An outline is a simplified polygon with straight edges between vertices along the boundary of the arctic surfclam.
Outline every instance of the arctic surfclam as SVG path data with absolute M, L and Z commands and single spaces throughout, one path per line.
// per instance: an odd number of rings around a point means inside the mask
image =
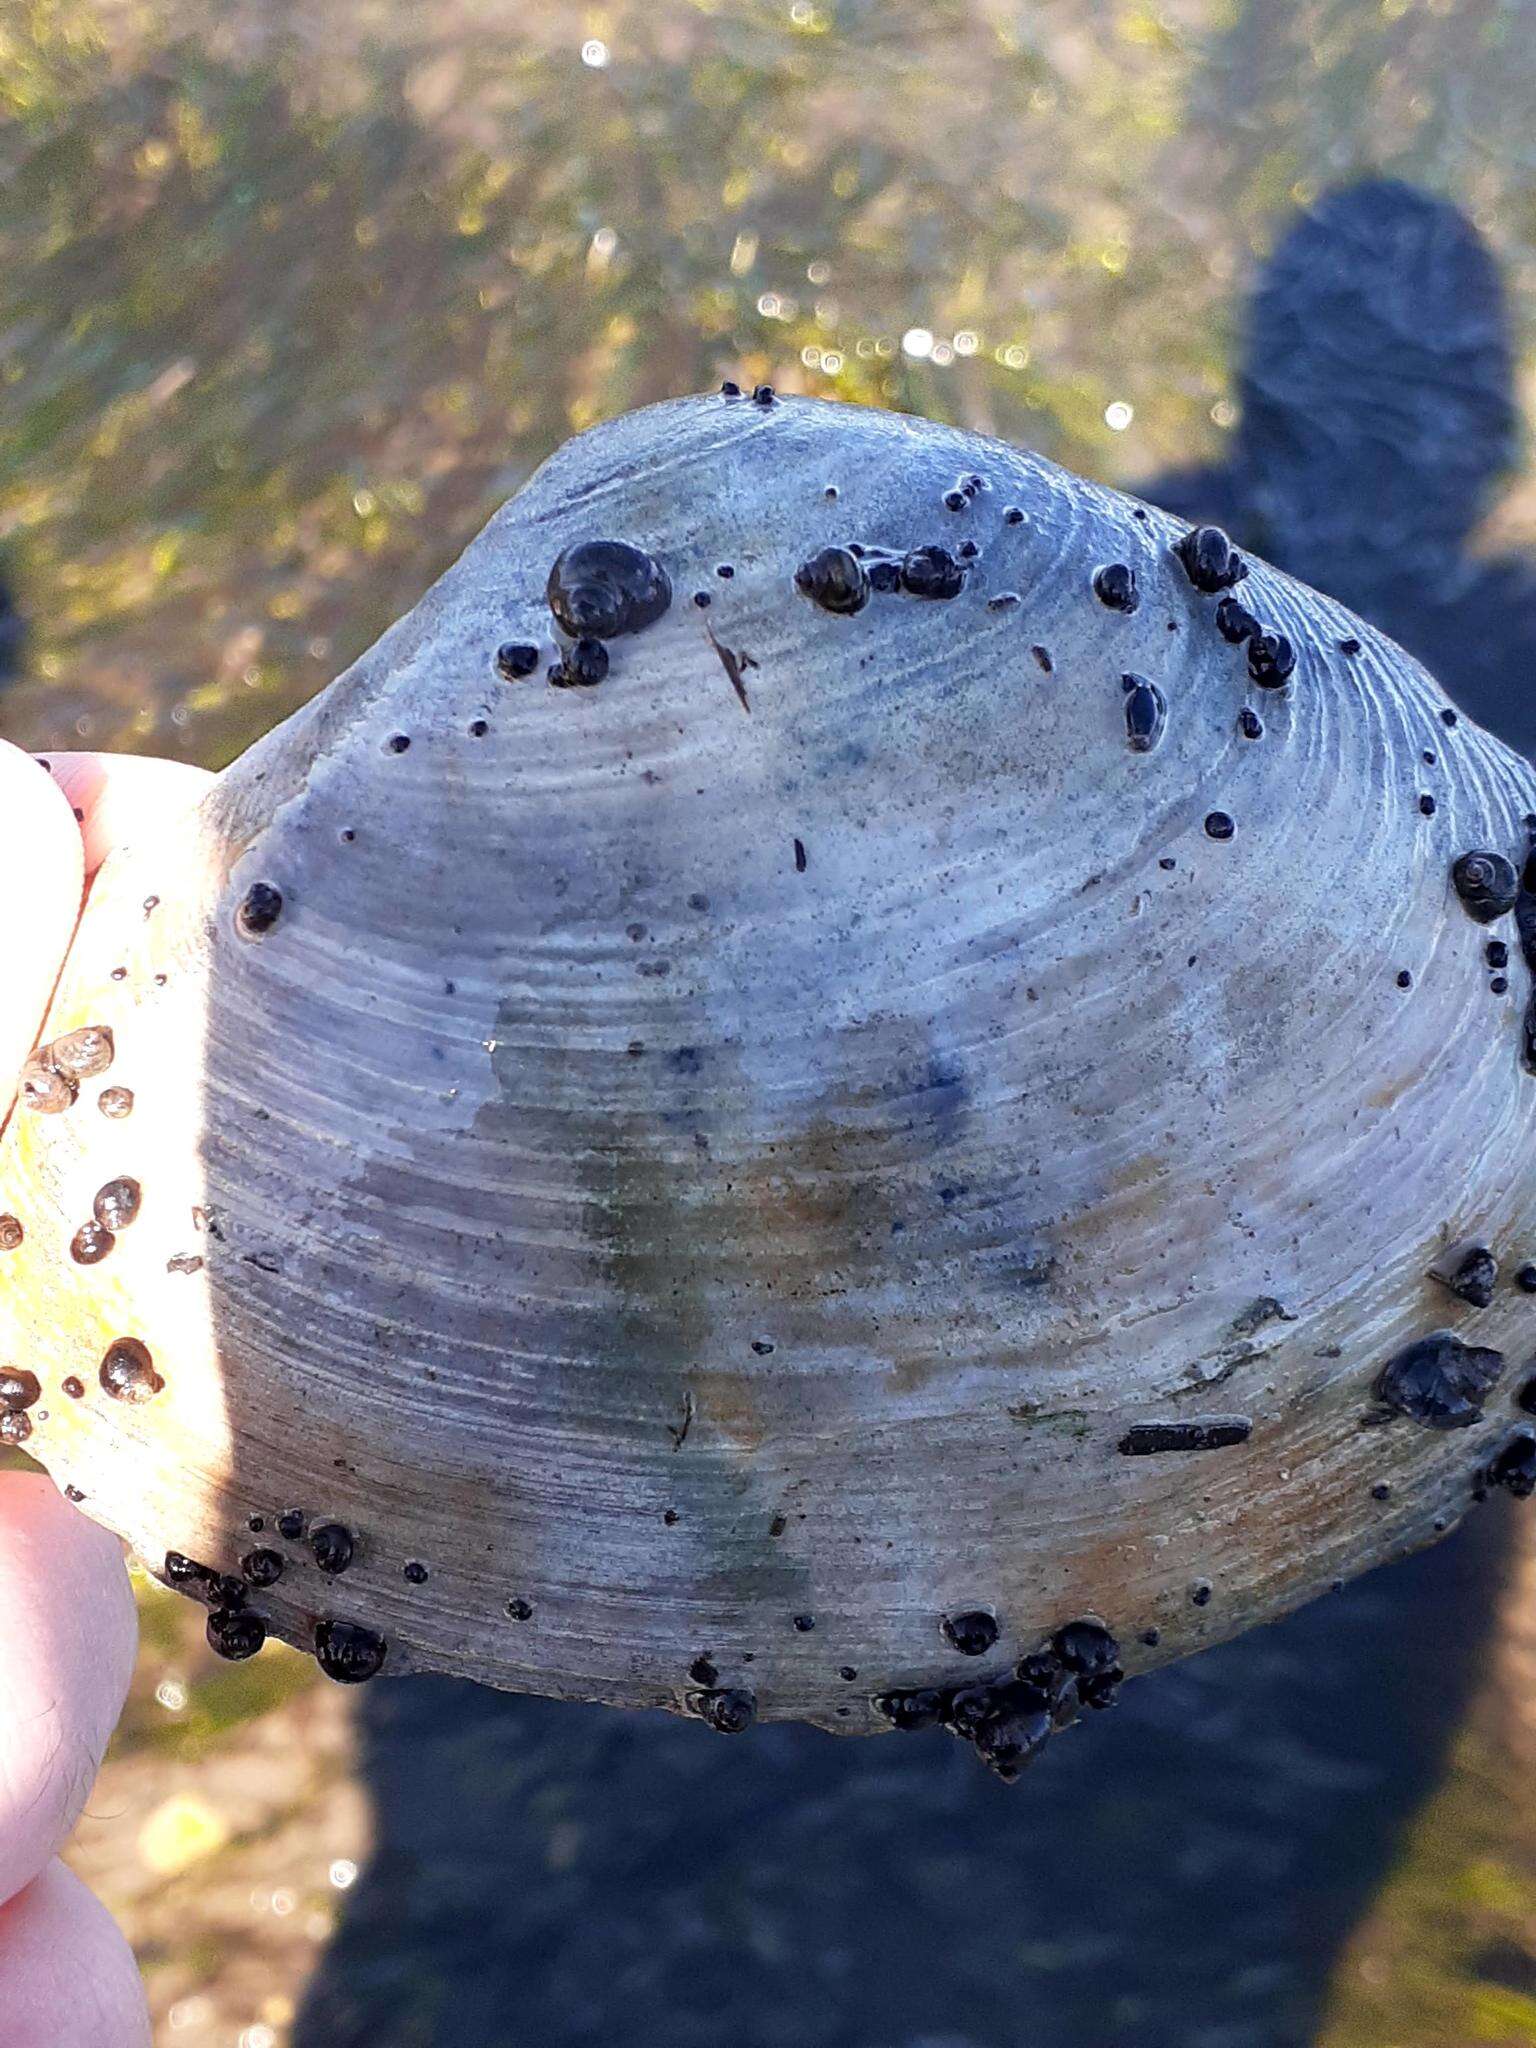
M 728 393 L 646 409 L 557 452 L 408 616 L 326 692 L 231 766 L 191 817 L 114 855 L 98 879 L 0 1157 L 0 1400 L 9 1432 L 210 1615 L 210 1640 L 231 1657 L 284 1637 L 343 1680 L 433 1668 L 561 1697 L 679 1708 L 731 1732 L 762 1716 L 857 1732 L 946 1722 L 1008 1776 L 1063 1722 L 1134 1673 L 1263 1620 L 1439 1532 L 1524 1459 L 1520 1402 L 1536 1313 L 1516 1274 L 1536 1259 L 1536 1081 L 1525 1015 L 1536 921 L 1527 857 L 1536 775 L 1464 719 L 1399 648 L 1238 548 L 1004 445 L 875 411 Z M 1484 953 L 1500 932 L 1517 942 L 1503 993 L 1492 993 Z

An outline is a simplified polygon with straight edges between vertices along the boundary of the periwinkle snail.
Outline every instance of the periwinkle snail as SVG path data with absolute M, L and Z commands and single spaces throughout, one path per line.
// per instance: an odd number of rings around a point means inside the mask
M 559 1697 L 673 1707 L 727 1731 L 797 1717 L 843 1733 L 948 1725 L 1010 1776 L 1059 1722 L 1140 1672 L 1278 1614 L 1455 1523 L 1506 1450 L 1536 1329 L 1536 1091 L 1525 1039 L 1536 902 L 1524 883 L 1536 773 L 1468 722 L 1398 647 L 1248 553 L 999 443 L 858 407 L 707 397 L 604 424 L 557 452 L 408 616 L 327 691 L 226 770 L 194 812 L 112 855 L 97 880 L 0 1155 L 0 1215 L 17 1220 L 0 1295 L 0 1355 L 37 1376 L 28 1448 L 148 1559 L 193 1558 L 222 1584 L 214 1646 L 245 1656 L 268 1634 L 307 1648 L 338 1681 L 433 1669 Z M 1486 1247 L 1491 1280 L 1457 1292 L 1434 1272 L 1462 1241 Z M 116 1241 L 96 1264 L 70 1255 L 99 1193 Z M 597 688 L 549 675 L 590 640 L 607 659 Z M 943 494 L 974 473 L 963 557 Z M 1512 1001 L 1488 997 L 1488 945 L 1506 946 Z

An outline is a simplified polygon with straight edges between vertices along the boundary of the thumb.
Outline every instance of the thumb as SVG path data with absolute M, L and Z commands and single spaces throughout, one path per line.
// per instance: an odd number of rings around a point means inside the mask
M 75 927 L 82 897 L 84 870 L 81 836 L 70 805 L 50 775 L 30 756 L 0 741 L 0 1126 L 11 1110 L 17 1076 L 35 1042 Z

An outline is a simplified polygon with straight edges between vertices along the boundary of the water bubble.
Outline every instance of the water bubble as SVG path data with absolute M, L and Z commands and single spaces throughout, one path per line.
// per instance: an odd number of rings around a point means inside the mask
M 1105 425 L 1115 432 L 1124 432 L 1134 421 L 1134 407 L 1126 401 L 1116 400 L 1106 406 L 1103 416 Z
M 910 357 L 920 360 L 930 356 L 934 347 L 934 336 L 931 331 L 921 327 L 914 327 L 907 330 L 901 338 L 901 346 L 904 353 Z
M 590 38 L 583 44 L 580 53 L 582 63 L 590 68 L 597 69 L 607 68 L 611 60 L 611 53 L 608 45 L 599 38 Z

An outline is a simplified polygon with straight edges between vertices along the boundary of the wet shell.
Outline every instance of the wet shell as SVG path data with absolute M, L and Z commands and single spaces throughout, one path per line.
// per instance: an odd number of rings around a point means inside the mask
M 97 883 L 0 1162 L 0 1212 L 21 1226 L 0 1293 L 0 1362 L 37 1376 L 28 1447 L 161 1572 L 211 1604 L 214 1646 L 245 1656 L 269 1633 L 308 1648 L 338 1680 L 433 1668 L 556 1696 L 678 1707 L 726 1729 L 795 1716 L 848 1732 L 950 1719 L 1008 1776 L 1058 1722 L 1132 1673 L 1263 1620 L 1454 1523 L 1511 1432 L 1536 1310 L 1513 1276 L 1536 1257 L 1536 1092 L 1523 1025 L 1536 896 L 1465 906 L 1452 875 L 1469 850 L 1525 868 L 1533 771 L 1465 721 L 1400 649 L 1260 562 L 1016 450 L 910 419 L 763 394 L 667 404 L 599 428 L 557 453 L 411 613 L 333 687 L 228 770 L 192 817 L 113 857 Z M 619 601 L 548 608 L 559 559 L 621 564 Z M 1431 1271 L 1460 1243 L 1487 1247 L 1499 1275 L 1481 1308 Z M 70 1256 L 104 1189 L 130 1227 L 96 1264 Z M 1227 594 L 1241 574 L 1242 606 L 1273 652 L 1257 677 Z M 1515 941 L 1508 996 L 1489 993 L 1489 937 Z M 1094 594 L 1103 564 L 1124 565 L 1134 612 Z M 1145 682 L 1127 745 L 1126 677 Z M 1081 1671 L 1058 1644 L 1100 1644 Z

